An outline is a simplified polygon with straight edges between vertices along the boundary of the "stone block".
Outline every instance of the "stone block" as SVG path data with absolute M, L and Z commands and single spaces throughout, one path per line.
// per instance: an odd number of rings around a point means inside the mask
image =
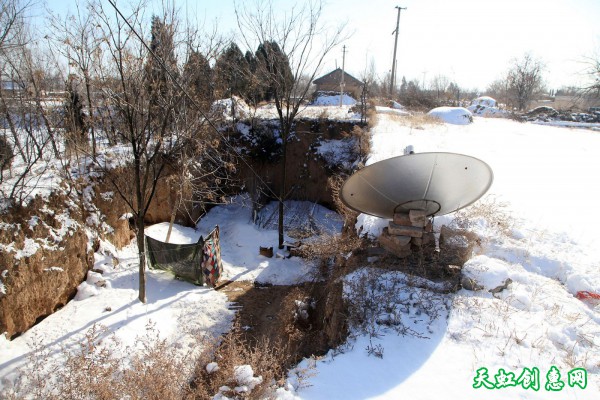
M 408 246 L 411 240 L 411 236 L 401 235 L 397 235 L 391 234 L 388 227 L 384 227 L 382 231 L 382 236 L 386 236 L 395 243 L 399 246 Z
M 421 227 L 407 226 L 399 225 L 393 222 L 390 222 L 388 228 L 389 234 L 394 235 L 403 236 L 407 236 L 420 238 L 423 234 L 423 228 Z
M 412 226 L 423 228 L 426 224 L 427 222 L 427 218 L 426 211 L 422 210 L 410 210 L 409 213 L 409 218 Z
M 411 253 L 410 237 L 390 235 L 387 229 L 384 229 L 382 234 L 379 238 L 379 242 L 381 247 L 398 257 L 403 258 L 408 257 Z
M 398 225 L 407 226 L 412 226 L 412 222 L 411 221 L 408 213 L 395 213 L 393 218 L 393 222 Z
M 435 248 L 435 234 L 432 232 L 425 232 L 422 237 L 423 245 L 433 245 Z
M 426 222 L 425 229 L 424 227 L 425 232 L 433 232 L 433 224 L 431 220 L 432 219 L 428 219 L 427 224 Z

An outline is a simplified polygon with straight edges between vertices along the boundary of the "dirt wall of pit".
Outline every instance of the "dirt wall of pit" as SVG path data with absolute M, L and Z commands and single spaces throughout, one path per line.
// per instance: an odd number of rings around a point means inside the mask
M 26 331 L 39 321 L 61 308 L 76 295 L 78 285 L 86 279 L 87 273 L 94 265 L 94 254 L 98 241 L 92 244 L 84 228 L 90 229 L 119 248 L 128 244 L 136 236 L 127 217 L 123 218 L 129 211 L 125 201 L 116 194 L 113 185 L 107 180 L 96 180 L 88 199 L 93 205 L 84 202 L 85 190 L 81 190 L 78 196 L 73 190 L 71 195 L 55 194 L 44 200 L 38 197 L 25 207 L 13 207 L 0 217 L 0 281 L 2 285 L 0 292 L 0 334 L 6 332 L 8 338 L 13 338 Z M 176 194 L 172 179 L 166 178 L 160 181 L 146 218 L 147 224 L 169 221 Z M 176 221 L 187 226 L 193 223 L 187 213 L 178 213 Z M 90 218 L 95 211 L 100 211 L 101 218 Z M 111 229 L 102 229 L 103 224 L 108 225 Z
M 290 200 L 304 200 L 318 203 L 333 209 L 333 194 L 328 185 L 328 178 L 334 173 L 328 167 L 326 161 L 320 155 L 316 154 L 314 147 L 322 140 L 341 140 L 359 123 L 355 122 L 332 121 L 324 119 L 317 120 L 298 120 L 295 126 L 294 139 L 289 141 L 287 145 L 286 176 L 286 191 Z M 260 191 L 268 197 L 273 198 L 280 193 L 282 169 L 282 161 L 268 162 L 248 158 L 247 161 L 255 172 L 261 177 L 262 183 L 245 164 L 240 164 L 239 179 L 244 182 L 244 186 L 249 193 Z M 266 184 L 268 189 L 263 188 Z
M 51 197 L 47 203 L 37 198 L 27 207 L 16 207 L 2 217 L 3 223 L 0 232 L 0 243 L 10 246 L 10 249 L 4 248 L 0 260 L 0 271 L 5 292 L 0 294 L 0 333 L 6 332 L 9 339 L 27 330 L 37 322 L 63 306 L 76 294 L 77 287 L 85 278 L 94 261 L 93 250 L 83 227 L 85 215 L 81 207 L 64 196 L 56 195 Z

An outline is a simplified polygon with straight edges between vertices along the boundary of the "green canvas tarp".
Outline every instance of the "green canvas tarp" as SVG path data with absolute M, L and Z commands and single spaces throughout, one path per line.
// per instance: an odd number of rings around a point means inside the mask
M 218 225 L 205 239 L 201 236 L 196 244 L 173 244 L 160 241 L 146 235 L 146 249 L 148 264 L 149 268 L 170 271 L 178 277 L 198 285 L 207 284 L 214 287 L 218 279 L 222 272 L 222 264 L 220 251 L 219 234 L 219 228 Z

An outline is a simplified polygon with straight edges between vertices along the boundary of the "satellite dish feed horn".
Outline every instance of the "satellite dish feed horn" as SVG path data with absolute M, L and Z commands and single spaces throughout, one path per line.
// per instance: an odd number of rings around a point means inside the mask
M 485 194 L 491 186 L 493 179 L 493 172 L 489 165 L 479 159 L 461 154 L 442 152 L 432 152 L 405 155 L 380 161 L 358 171 L 345 182 L 341 191 L 341 199 L 344 204 L 355 211 L 392 220 L 394 213 L 416 210 L 426 211 L 427 215 L 442 215 L 456 211 L 473 203 Z

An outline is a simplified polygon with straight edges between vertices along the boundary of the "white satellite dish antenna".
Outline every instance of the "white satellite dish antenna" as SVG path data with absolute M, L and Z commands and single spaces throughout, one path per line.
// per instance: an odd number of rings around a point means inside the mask
M 488 164 L 476 158 L 462 154 L 439 152 L 413 154 L 391 158 L 373 164 L 353 174 L 344 184 L 341 191 L 341 198 L 344 204 L 353 210 L 383 218 L 392 219 L 394 213 L 415 210 L 424 210 L 429 215 L 444 215 L 468 206 L 485 194 L 492 184 L 494 174 Z

